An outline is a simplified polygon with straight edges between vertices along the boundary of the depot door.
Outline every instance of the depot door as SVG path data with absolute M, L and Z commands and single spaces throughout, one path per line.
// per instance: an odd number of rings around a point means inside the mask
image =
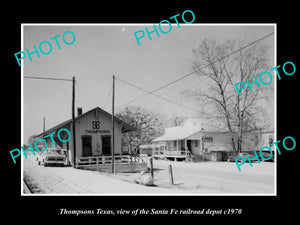
M 105 135 L 101 137 L 102 141 L 102 155 L 111 155 L 111 136 L 109 135 Z
M 92 156 L 92 136 L 82 136 L 82 157 Z

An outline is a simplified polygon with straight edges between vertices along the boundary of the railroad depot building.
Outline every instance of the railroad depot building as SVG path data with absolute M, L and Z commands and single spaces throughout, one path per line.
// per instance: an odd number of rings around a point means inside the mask
M 79 166 L 79 161 L 83 159 L 87 159 L 89 163 L 85 163 L 94 165 L 91 160 L 98 163 L 97 157 L 106 157 L 107 160 L 112 154 L 111 139 L 112 141 L 112 115 L 98 107 L 97 107 L 82 114 L 82 108 L 77 108 L 78 115 L 75 118 L 75 131 L 76 153 L 76 160 L 75 165 Z M 72 153 L 74 152 L 73 143 L 74 133 L 72 127 L 72 118 L 55 126 L 36 136 L 39 138 L 44 138 L 47 142 L 49 148 L 55 148 L 50 136 L 46 137 L 48 135 L 54 132 L 56 133 L 52 136 L 57 146 L 67 150 L 66 153 L 69 164 L 74 165 Z M 115 117 L 114 120 L 114 149 L 115 156 L 122 156 L 123 153 L 121 143 L 122 133 L 133 131 L 136 129 L 123 121 Z M 61 142 L 58 140 L 57 133 L 62 128 L 68 129 L 71 134 L 71 139 L 67 142 Z M 61 133 L 60 136 L 64 136 Z
M 231 142 L 231 134 L 227 131 L 218 128 L 219 125 L 211 121 L 200 119 L 188 119 L 183 126 L 179 126 L 166 128 L 164 135 L 153 140 L 152 142 L 154 146 L 153 155 L 154 157 L 168 159 L 194 161 L 208 160 L 215 161 L 223 161 L 228 159 L 226 158 L 234 153 Z M 252 132 L 244 133 L 242 139 L 242 152 L 246 153 L 250 153 L 254 151 L 259 151 L 262 146 L 267 146 L 274 141 L 273 132 L 266 132 L 256 131 Z M 274 149 L 272 147 L 273 152 L 274 154 Z

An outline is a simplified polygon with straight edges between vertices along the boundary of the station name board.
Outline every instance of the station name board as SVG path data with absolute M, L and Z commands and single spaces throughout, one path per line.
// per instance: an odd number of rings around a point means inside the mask
M 86 133 L 95 133 L 106 134 L 110 134 L 110 130 L 85 130 Z

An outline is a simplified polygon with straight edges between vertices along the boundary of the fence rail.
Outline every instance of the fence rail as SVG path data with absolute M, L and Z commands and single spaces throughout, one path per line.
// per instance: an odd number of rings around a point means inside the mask
M 91 165 L 104 166 L 110 164 L 112 164 L 112 156 L 90 156 L 86 157 L 81 157 L 77 158 L 77 166 L 84 166 Z M 121 155 L 119 156 L 114 156 L 114 160 L 115 164 L 125 164 L 142 163 L 147 162 L 147 156 L 142 155 L 138 156 L 125 155 Z

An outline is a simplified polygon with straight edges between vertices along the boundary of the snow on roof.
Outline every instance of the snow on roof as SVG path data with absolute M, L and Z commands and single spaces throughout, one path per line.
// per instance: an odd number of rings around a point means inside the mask
M 164 135 L 153 140 L 153 142 L 163 141 L 172 140 L 181 140 L 186 138 L 200 131 L 201 131 L 202 125 L 202 120 L 200 119 L 188 119 L 184 125 L 182 126 L 170 127 L 165 129 L 165 133 Z
M 153 142 L 165 141 L 172 140 L 180 140 L 185 139 L 191 136 L 196 133 L 200 132 L 201 131 L 225 131 L 225 130 L 221 128 L 221 124 L 214 120 L 195 118 L 191 118 L 187 120 L 183 126 L 170 127 L 165 129 L 165 133 L 164 135 L 153 140 Z
M 34 136 L 34 137 L 38 137 L 45 136 L 53 132 L 54 131 L 56 131 L 63 127 L 69 126 L 72 122 L 72 118 L 68 120 L 63 122 L 51 128 L 40 134 Z M 133 131 L 138 129 L 128 124 L 120 119 L 116 117 L 114 117 L 117 122 L 122 123 L 122 128 L 121 132 L 124 133 L 129 131 Z M 111 118 L 112 116 L 111 114 L 98 107 L 96 107 L 76 117 L 75 120 L 77 120 L 85 115 L 90 113 L 94 111 L 96 111 L 96 113 L 101 112 L 105 114 L 109 117 Z

